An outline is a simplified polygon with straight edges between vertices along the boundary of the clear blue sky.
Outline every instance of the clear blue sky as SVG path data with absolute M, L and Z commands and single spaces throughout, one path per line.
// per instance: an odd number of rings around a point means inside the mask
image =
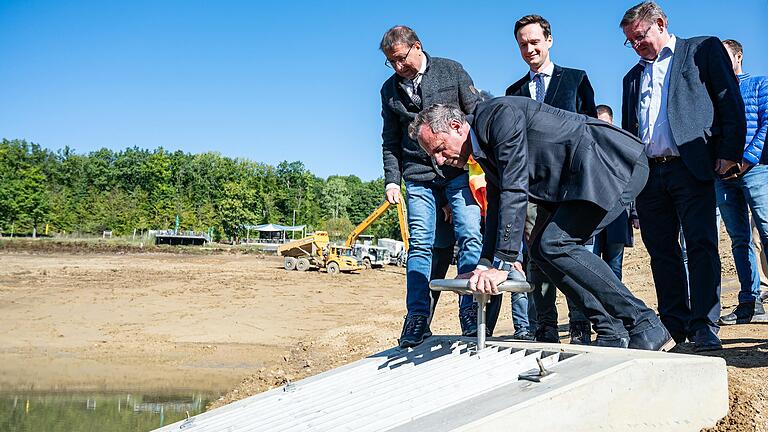
M 636 54 L 622 45 L 624 38 L 617 25 L 624 11 L 638 1 L 576 1 L 524 2 L 392 1 L 285 1 L 271 2 L 239 1 L 42 1 L 0 0 L 0 137 L 25 139 L 55 150 L 67 145 L 82 154 L 102 147 L 118 150 L 130 146 L 197 152 L 217 151 L 224 155 L 275 164 L 283 160 L 300 160 L 318 176 L 355 174 L 367 181 L 381 176 L 379 88 L 391 73 L 377 47 L 383 32 L 393 25 L 406 23 L 417 31 L 428 53 L 461 61 L 478 86 L 498 96 L 527 70 L 514 43 L 513 22 L 526 13 L 539 13 L 552 22 L 554 43 L 551 53 L 555 63 L 587 70 L 600 102 L 620 110 L 621 78 L 636 61 Z M 710 35 L 740 40 L 745 48 L 745 69 L 755 74 L 768 74 L 768 0 L 712 1 L 673 1 L 660 1 L 670 19 L 671 32 L 680 36 Z

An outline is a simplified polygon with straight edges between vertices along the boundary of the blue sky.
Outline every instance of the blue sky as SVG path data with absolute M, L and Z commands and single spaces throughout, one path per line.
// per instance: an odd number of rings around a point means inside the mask
M 251 1 L 38 1 L 0 0 L 0 137 L 32 141 L 54 150 L 68 145 L 80 154 L 104 147 L 116 150 L 134 146 L 199 153 L 208 151 L 275 164 L 283 160 L 300 160 L 318 176 L 354 174 L 367 181 L 381 176 L 379 88 L 391 72 L 377 48 L 383 32 L 396 23 L 415 28 L 429 54 L 461 61 L 477 86 L 498 95 L 528 70 L 517 52 L 512 31 L 516 18 L 529 13 L 542 14 L 553 24 L 554 45 L 551 52 L 554 63 L 587 70 L 596 92 L 596 101 L 620 109 L 621 78 L 637 59 L 632 50 L 625 48 L 618 24 L 622 13 L 637 0 L 601 2 L 555 1 L 546 2 L 496 1 L 483 2 L 431 1 L 416 2 L 308 1 L 257 2 Z M 768 75 L 768 19 L 768 0 L 733 1 L 660 1 L 670 19 L 670 30 L 679 36 L 712 35 L 740 40 L 745 47 L 745 71 Z

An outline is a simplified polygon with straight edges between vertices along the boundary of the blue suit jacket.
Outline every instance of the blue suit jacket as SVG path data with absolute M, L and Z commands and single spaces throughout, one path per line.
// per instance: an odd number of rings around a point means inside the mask
M 551 106 L 568 111 L 587 115 L 591 117 L 597 117 L 594 92 L 585 71 L 577 69 L 567 68 L 555 65 L 551 79 L 543 102 Z M 518 96 L 531 97 L 529 86 L 530 80 L 530 74 L 526 73 L 522 78 L 508 87 L 505 92 L 505 96 Z

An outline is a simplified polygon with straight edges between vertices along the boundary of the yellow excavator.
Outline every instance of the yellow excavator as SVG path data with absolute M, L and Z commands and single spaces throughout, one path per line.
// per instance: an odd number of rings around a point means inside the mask
M 391 204 L 386 200 L 379 206 L 356 227 L 352 231 L 347 238 L 345 244 L 346 247 L 354 248 L 356 239 L 380 217 L 384 214 Z M 403 242 L 403 249 L 399 256 L 391 257 L 404 264 L 406 254 L 408 249 L 409 235 L 403 202 L 396 203 L 399 224 L 401 237 Z M 361 251 L 359 257 L 363 262 L 366 267 L 370 268 L 372 262 L 380 262 L 373 256 L 369 255 L 369 251 L 374 248 L 372 247 L 365 251 Z

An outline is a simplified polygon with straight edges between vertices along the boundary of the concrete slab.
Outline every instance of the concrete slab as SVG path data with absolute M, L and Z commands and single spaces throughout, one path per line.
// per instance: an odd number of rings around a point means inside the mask
M 632 431 L 695 431 L 711 426 L 727 414 L 728 404 L 726 362 L 718 358 L 620 349 L 520 342 L 490 339 L 486 348 L 478 352 L 474 339 L 436 335 L 414 349 L 391 349 L 350 364 L 228 405 L 162 428 L 157 431 L 402 431 L 477 431 L 522 430 L 558 427 L 570 432 L 603 430 Z M 540 378 L 540 366 L 548 373 Z

